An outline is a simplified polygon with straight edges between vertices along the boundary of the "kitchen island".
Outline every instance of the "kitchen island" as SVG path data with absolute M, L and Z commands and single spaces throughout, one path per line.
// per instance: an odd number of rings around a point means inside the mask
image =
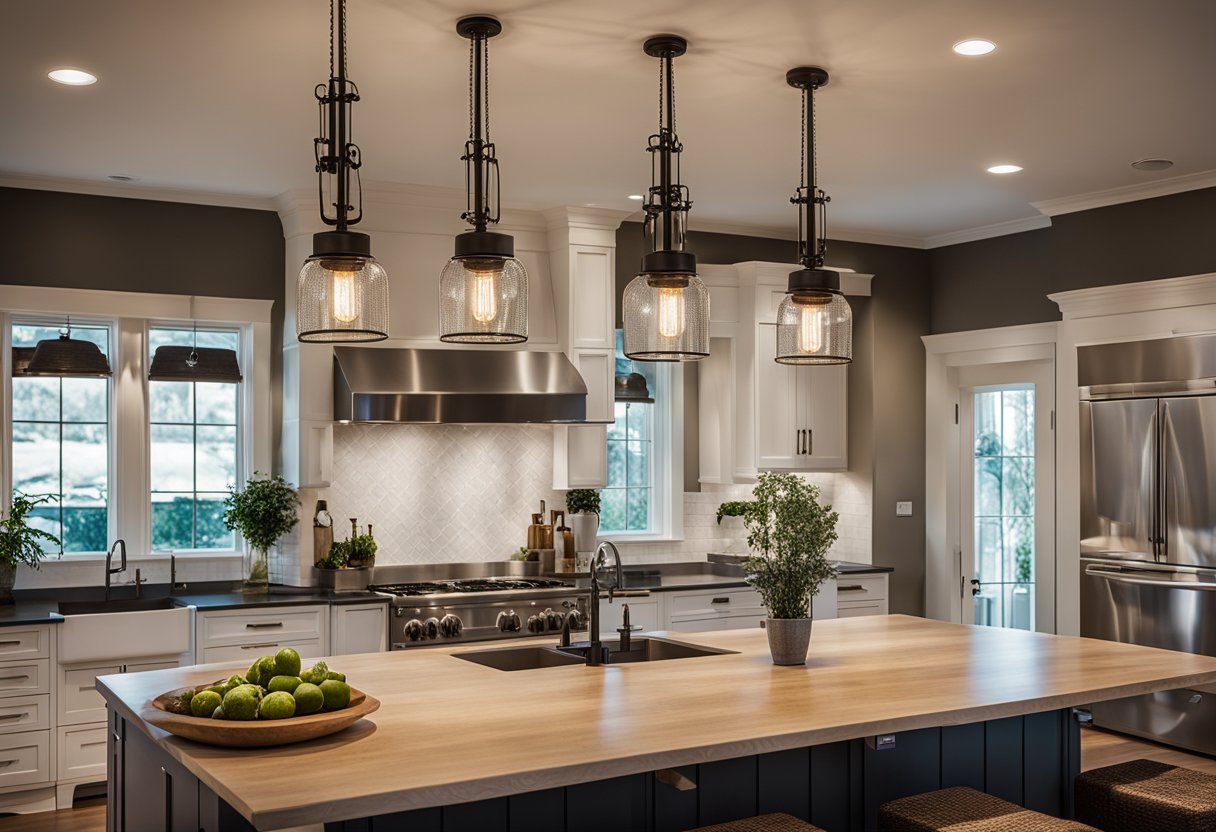
M 679 829 L 774 809 L 800 814 L 832 832 L 870 828 L 878 805 L 887 799 L 949 785 L 972 785 L 1037 809 L 1068 815 L 1072 780 L 1079 768 L 1078 729 L 1070 709 L 1095 701 L 1216 682 L 1216 659 L 1110 642 L 950 624 L 896 615 L 816 622 L 806 667 L 772 666 L 762 629 L 667 635 L 670 639 L 732 652 L 704 657 L 604 667 L 566 666 L 507 672 L 462 660 L 452 654 L 498 647 L 483 644 L 345 657 L 334 661 L 355 686 L 382 700 L 381 710 L 339 735 L 301 745 L 246 751 L 212 748 L 166 735 L 140 717 L 152 697 L 168 689 L 214 681 L 229 664 L 103 677 L 97 681 L 110 710 L 110 808 L 112 829 L 266 830 L 325 821 L 331 830 Z

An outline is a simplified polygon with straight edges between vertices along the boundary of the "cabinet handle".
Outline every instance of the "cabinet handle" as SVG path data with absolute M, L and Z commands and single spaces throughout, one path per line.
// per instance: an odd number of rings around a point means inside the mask
M 164 828 L 165 832 L 172 832 L 173 828 L 173 811 L 172 803 L 173 797 L 172 776 L 162 765 L 161 770 L 164 775 Z
M 284 626 L 283 622 L 272 622 L 268 623 L 248 623 L 245 625 L 247 629 L 257 629 L 280 628 Z
M 20 719 L 28 715 L 29 711 L 22 711 L 17 713 L 0 715 L 0 720 Z
M 6 676 L 0 677 L 0 681 L 4 681 L 26 679 L 30 678 L 29 674 L 22 674 L 20 675 L 16 675 Z
M 18 645 L 22 643 L 20 640 L 4 640 L 0 642 L 0 646 Z
M 82 743 L 81 746 L 83 748 L 106 744 L 107 740 L 99 740 L 97 741 L 93 741 Z
M 280 646 L 276 643 L 262 643 L 258 644 L 241 645 L 242 650 L 262 649 L 269 648 L 276 648 Z
M 813 455 L 813 429 L 807 429 L 806 431 L 808 443 L 806 453 L 808 455 Z
M 5 760 L 0 762 L 0 768 L 7 767 L 14 764 L 17 761 L 13 760 Z
M 728 597 L 716 597 L 711 600 L 711 604 L 729 604 L 731 599 Z
M 853 591 L 869 592 L 863 585 L 840 585 L 836 588 L 838 592 Z

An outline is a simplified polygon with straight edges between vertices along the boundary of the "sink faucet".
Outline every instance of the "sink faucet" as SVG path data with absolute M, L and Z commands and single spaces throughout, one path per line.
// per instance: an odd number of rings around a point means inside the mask
M 590 610 L 591 616 L 589 638 L 589 648 L 586 662 L 588 666 L 597 666 L 602 663 L 603 651 L 600 629 L 600 594 L 602 586 L 599 578 L 600 570 L 608 566 L 605 553 L 610 550 L 614 556 L 615 566 L 612 583 L 608 584 L 609 599 L 611 600 L 613 591 L 623 585 L 623 571 L 619 550 L 611 541 L 603 540 L 597 547 L 589 565 L 590 579 Z
M 111 575 L 123 572 L 127 569 L 127 553 L 125 541 L 120 538 L 115 541 L 108 553 L 106 557 L 105 592 L 105 600 L 109 600 L 110 595 Z M 112 561 L 116 548 L 120 553 L 120 564 L 118 568 L 112 568 Z

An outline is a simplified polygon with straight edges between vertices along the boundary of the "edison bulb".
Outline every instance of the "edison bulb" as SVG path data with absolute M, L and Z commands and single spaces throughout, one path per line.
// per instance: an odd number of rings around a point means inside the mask
M 501 274 L 501 270 L 486 270 L 470 269 L 473 282 L 472 291 L 470 292 L 471 310 L 472 317 L 478 322 L 485 324 L 495 320 L 498 313 L 498 305 L 499 283 L 498 278 Z
M 827 304 L 807 304 L 800 306 L 800 313 L 798 337 L 799 351 L 806 353 L 817 353 L 823 348 L 823 334 Z
M 347 270 L 333 270 L 332 315 L 338 321 L 348 324 L 356 320 L 359 315 L 359 304 L 357 294 L 357 285 L 355 272 Z
M 682 288 L 662 287 L 658 289 L 658 330 L 660 335 L 667 338 L 676 338 L 683 334 L 685 323 L 685 300 Z

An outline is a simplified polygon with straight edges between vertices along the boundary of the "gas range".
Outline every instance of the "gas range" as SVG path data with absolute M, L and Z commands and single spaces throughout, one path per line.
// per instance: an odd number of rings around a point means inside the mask
M 561 631 L 568 616 L 574 632 L 587 627 L 587 593 L 557 580 L 541 578 L 527 570 L 535 570 L 535 564 L 513 562 L 505 564 L 467 564 L 376 567 L 369 590 L 390 596 L 389 641 L 393 650 L 444 644 L 515 638 Z

